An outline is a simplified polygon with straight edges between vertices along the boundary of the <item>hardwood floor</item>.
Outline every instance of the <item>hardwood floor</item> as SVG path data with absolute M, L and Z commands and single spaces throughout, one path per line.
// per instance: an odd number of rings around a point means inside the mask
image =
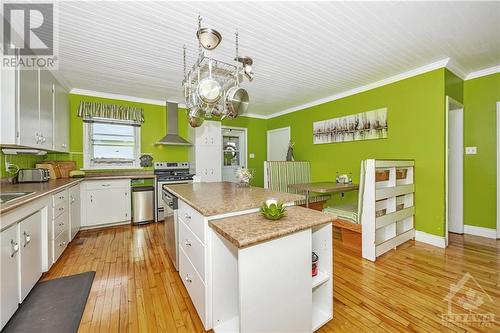
M 500 241 L 471 236 L 452 235 L 449 248 L 445 250 L 412 241 L 378 259 L 376 263 L 363 260 L 334 239 L 334 319 L 317 332 L 500 332 Z M 138 227 L 127 226 L 80 232 L 59 260 L 42 279 L 46 280 L 92 270 L 97 272 L 78 332 L 205 332 L 178 274 L 174 271 L 164 246 L 163 225 L 159 223 Z M 448 304 L 445 299 L 451 284 L 456 284 L 468 271 L 488 295 L 484 295 L 480 310 L 485 313 L 493 313 L 496 317 L 496 323 L 489 327 L 454 322 L 446 326 L 442 325 L 442 315 L 448 312 Z

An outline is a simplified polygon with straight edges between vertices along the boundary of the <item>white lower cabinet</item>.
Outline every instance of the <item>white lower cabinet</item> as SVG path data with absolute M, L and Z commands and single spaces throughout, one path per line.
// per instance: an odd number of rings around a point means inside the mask
M 19 275 L 18 271 L 19 253 L 19 238 L 18 225 L 15 224 L 0 233 L 1 257 L 1 279 L 0 288 L 1 294 L 0 305 L 0 329 L 2 329 L 13 314 L 14 314 L 18 307 L 19 301 Z
M 130 181 L 130 180 L 108 180 L 104 181 L 98 180 L 87 181 L 83 183 L 84 188 L 83 192 L 82 221 L 81 226 L 85 227 L 89 227 L 122 222 L 130 221 L 131 217 Z
M 42 233 L 41 212 L 39 211 L 19 223 L 20 237 L 19 247 L 20 259 L 20 301 L 22 302 L 42 275 Z
M 68 189 L 60 191 L 53 195 L 52 200 L 53 211 L 51 224 L 52 226 L 51 249 L 53 256 L 53 262 L 55 263 L 66 247 L 70 240 L 69 227 L 70 227 L 69 212 L 69 193 Z
M 0 233 L 1 258 L 0 309 L 0 329 L 2 329 L 17 309 L 19 304 L 23 301 L 42 275 L 42 247 L 43 243 L 42 238 L 42 212 L 38 211 L 12 225 Z
M 80 184 L 75 185 L 69 188 L 69 198 L 70 224 L 69 232 L 70 234 L 70 242 L 74 238 L 80 229 L 81 221 L 81 201 L 80 188 Z

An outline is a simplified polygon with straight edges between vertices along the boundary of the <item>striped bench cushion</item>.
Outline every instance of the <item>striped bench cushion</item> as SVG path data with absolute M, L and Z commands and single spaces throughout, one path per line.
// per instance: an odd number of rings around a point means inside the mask
M 330 207 L 325 208 L 324 207 L 323 212 L 332 214 L 336 218 L 344 220 L 358 224 L 360 221 L 359 222 L 358 208 L 356 204 L 347 204 L 345 205 L 341 205 Z

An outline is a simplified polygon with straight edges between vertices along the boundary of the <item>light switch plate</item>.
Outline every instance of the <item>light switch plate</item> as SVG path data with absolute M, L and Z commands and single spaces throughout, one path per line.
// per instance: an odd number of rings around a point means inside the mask
M 250 153 L 249 156 L 250 160 L 251 159 L 255 158 L 255 154 L 254 153 Z
M 473 146 L 475 147 L 466 147 L 465 149 L 465 153 L 468 155 L 477 154 L 477 147 Z

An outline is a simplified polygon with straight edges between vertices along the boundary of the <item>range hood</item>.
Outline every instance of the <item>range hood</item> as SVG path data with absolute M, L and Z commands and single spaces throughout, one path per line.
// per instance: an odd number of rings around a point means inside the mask
M 161 145 L 179 145 L 188 146 L 193 145 L 183 138 L 179 136 L 178 127 L 178 104 L 176 103 L 167 102 L 166 105 L 167 111 L 166 109 L 167 125 L 167 133 L 163 138 L 156 142 L 156 144 Z

